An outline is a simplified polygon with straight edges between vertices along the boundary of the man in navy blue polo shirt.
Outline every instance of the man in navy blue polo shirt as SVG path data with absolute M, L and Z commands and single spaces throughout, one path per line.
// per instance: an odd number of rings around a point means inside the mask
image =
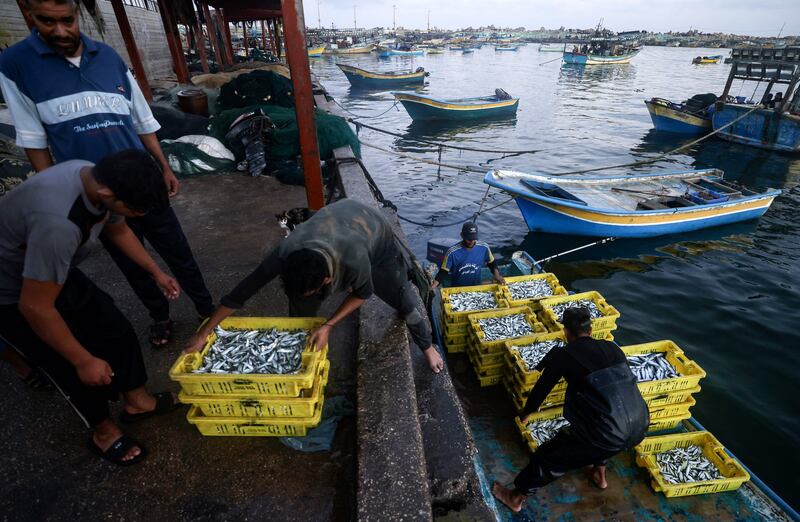
M 488 266 L 492 272 L 494 280 L 500 284 L 505 284 L 505 280 L 500 273 L 495 260 L 488 245 L 484 242 L 478 240 L 478 228 L 474 222 L 467 222 L 463 224 L 461 233 L 462 241 L 448 249 L 445 255 L 440 269 L 431 288 L 437 288 L 444 280 L 446 276 L 450 274 L 450 285 L 454 287 L 469 286 L 481 285 L 481 270 L 483 266 Z
M 29 37 L 5 50 L 0 57 L 0 84 L 15 125 L 18 145 L 23 147 L 36 172 L 55 164 L 74 159 L 96 162 L 114 152 L 127 149 L 146 149 L 161 166 L 170 197 L 178 194 L 179 184 L 163 154 L 155 132 L 161 127 L 154 118 L 140 89 L 120 56 L 109 46 L 92 40 L 80 33 L 77 6 L 74 0 L 23 0 L 27 18 L 36 26 Z M 193 301 L 200 317 L 209 316 L 214 310 L 213 302 L 176 215 L 168 205 L 143 217 L 128 219 L 128 225 L 142 242 L 146 238 L 171 269 L 184 291 Z M 156 347 L 168 343 L 171 330 L 169 304 L 149 275 L 124 255 L 106 236 L 100 238 L 152 317 L 151 342 Z

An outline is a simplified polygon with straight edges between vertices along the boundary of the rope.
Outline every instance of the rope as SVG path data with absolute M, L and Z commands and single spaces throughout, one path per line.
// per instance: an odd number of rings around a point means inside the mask
M 548 61 L 540 63 L 537 65 L 541 66 L 548 63 L 551 63 L 557 60 L 562 60 L 563 58 L 564 57 L 559 57 Z
M 360 139 L 361 144 L 367 147 L 372 148 L 387 153 L 415 161 L 452 169 L 462 171 L 486 174 L 487 170 L 464 165 L 457 165 L 439 162 L 416 156 L 384 148 L 374 144 L 361 140 Z
M 357 124 L 354 119 L 368 119 L 373 119 L 378 118 L 384 115 L 390 111 L 397 106 L 399 102 L 397 101 L 385 111 L 377 115 L 371 116 L 357 115 L 359 114 L 354 113 L 342 105 L 333 97 L 332 101 L 343 110 L 354 117 L 353 119 L 345 118 L 352 123 Z
M 438 141 L 415 137 L 410 137 L 406 135 L 390 131 L 359 122 L 346 118 L 346 120 L 357 126 L 357 129 L 361 127 L 396 137 L 433 145 L 440 147 L 464 151 L 498 154 L 516 155 L 527 154 L 534 154 L 543 150 L 511 150 L 485 149 L 452 145 Z
M 443 228 L 462 224 L 468 220 L 475 222 L 480 215 L 495 209 L 508 203 L 514 200 L 513 196 L 500 203 L 485 210 L 480 210 L 472 214 L 469 218 L 442 224 L 426 223 L 418 222 L 397 214 L 397 217 L 402 220 L 419 226 L 430 228 Z M 487 198 L 485 195 L 480 204 L 480 208 L 482 209 L 484 203 Z
M 761 109 L 759 104 L 737 118 L 708 134 L 681 146 L 648 160 L 643 160 L 631 163 L 621 164 L 580 170 L 555 173 L 545 173 L 545 175 L 554 176 L 559 176 L 579 174 L 608 170 L 618 168 L 633 167 L 655 163 L 662 160 L 666 157 L 688 148 L 713 136 L 736 123 L 756 110 Z

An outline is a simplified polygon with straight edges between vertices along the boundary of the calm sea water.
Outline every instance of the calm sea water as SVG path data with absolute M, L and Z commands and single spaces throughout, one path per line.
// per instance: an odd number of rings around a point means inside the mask
M 800 379 L 800 226 L 797 219 L 800 208 L 800 158 L 712 140 L 637 171 L 646 172 L 715 167 L 752 188 L 773 187 L 785 190 L 762 220 L 686 234 L 642 240 L 621 240 L 556 259 L 546 266 L 574 291 L 597 290 L 622 312 L 616 339 L 623 345 L 671 338 L 708 372 L 692 414 L 792 505 L 800 506 L 800 436 L 800 402 L 797 389 Z M 379 115 L 393 105 L 391 94 L 353 92 L 334 62 L 340 61 L 371 70 L 396 70 L 423 67 L 432 74 L 422 92 L 440 98 L 489 95 L 498 87 L 521 99 L 516 120 L 450 127 L 415 124 L 400 106 L 364 122 L 399 133 L 402 138 L 361 130 L 361 139 L 382 147 L 437 160 L 437 148 L 414 141 L 417 136 L 481 148 L 540 151 L 532 154 L 503 158 L 497 154 L 445 151 L 441 161 L 455 164 L 502 167 L 533 172 L 555 172 L 618 164 L 649 158 L 690 141 L 655 132 L 642 100 L 656 96 L 679 101 L 697 93 L 722 92 L 729 65 L 691 65 L 694 55 L 728 53 L 717 49 L 646 48 L 628 65 L 584 67 L 562 66 L 558 54 L 538 52 L 535 44 L 511 54 L 485 47 L 472 54 L 448 51 L 441 55 L 382 59 L 372 56 L 312 59 L 312 71 L 342 106 L 359 115 Z M 363 147 L 364 160 L 386 197 L 397 205 L 401 214 L 417 221 L 447 223 L 469 218 L 486 191 L 481 174 L 444 169 Z M 490 243 L 501 259 L 522 248 L 538 259 L 587 243 L 592 239 L 529 233 L 513 202 L 479 217 L 480 237 Z M 403 224 L 416 253 L 424 259 L 427 239 L 434 236 L 458 237 L 459 225 L 435 229 Z M 751 96 L 754 85 L 735 85 L 731 93 Z M 487 206 L 504 201 L 504 195 L 493 191 Z M 630 171 L 608 170 L 609 175 Z

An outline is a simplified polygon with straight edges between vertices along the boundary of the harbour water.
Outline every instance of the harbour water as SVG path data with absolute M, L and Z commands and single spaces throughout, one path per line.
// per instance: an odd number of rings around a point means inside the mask
M 800 282 L 800 225 L 797 217 L 800 210 L 800 158 L 711 139 L 634 172 L 669 171 L 715 167 L 752 188 L 781 188 L 784 192 L 760 221 L 709 229 L 695 233 L 640 240 L 620 240 L 559 258 L 545 266 L 573 291 L 599 290 L 621 313 L 616 339 L 623 345 L 671 338 L 708 372 L 692 414 L 790 504 L 800 506 L 800 456 L 800 403 L 794 387 L 800 382 Z M 643 101 L 655 96 L 679 101 L 698 93 L 721 93 L 729 65 L 691 65 L 694 56 L 728 53 L 718 49 L 645 48 L 628 66 L 562 66 L 556 54 L 538 52 L 534 44 L 515 52 L 499 53 L 489 46 L 469 54 L 447 51 L 439 56 L 378 58 L 374 55 L 312 59 L 312 72 L 345 109 L 361 116 L 379 116 L 362 121 L 401 134 L 401 138 L 361 129 L 361 139 L 378 146 L 437 161 L 438 147 L 414 141 L 415 137 L 452 142 L 462 146 L 498 150 L 538 150 L 534 153 L 514 156 L 444 150 L 442 162 L 483 168 L 500 167 L 540 173 L 552 173 L 626 163 L 651 158 L 692 140 L 655 132 Z M 364 161 L 386 197 L 396 204 L 400 214 L 419 222 L 452 223 L 470 218 L 486 192 L 482 174 L 445 169 L 363 147 Z M 432 73 L 422 93 L 442 98 L 488 95 L 499 87 L 521 100 L 516 120 L 453 126 L 414 123 L 388 92 L 354 92 L 334 62 L 338 61 L 371 70 L 396 70 L 423 67 Z M 529 233 L 514 203 L 506 204 L 479 217 L 480 234 L 502 260 L 521 248 L 539 259 L 592 241 L 586 238 Z M 460 225 L 432 229 L 404 222 L 404 228 L 418 256 L 423 259 L 429 237 L 457 237 Z M 754 86 L 733 84 L 732 94 L 750 97 Z M 486 208 L 506 200 L 506 196 L 492 190 Z M 611 169 L 604 174 L 620 174 L 634 170 Z

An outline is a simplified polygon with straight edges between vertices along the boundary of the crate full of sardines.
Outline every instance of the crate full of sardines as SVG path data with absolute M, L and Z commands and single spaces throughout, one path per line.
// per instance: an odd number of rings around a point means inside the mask
M 722 445 L 710 432 L 699 431 L 670 435 L 647 437 L 635 448 L 637 464 L 647 470 L 651 477 L 654 491 L 661 491 L 668 497 L 676 497 L 736 490 L 745 482 L 749 480 L 750 476 L 740 463 L 730 456 Z
M 184 397 L 194 395 L 251 398 L 261 396 L 299 397 L 304 390 L 313 389 L 314 381 L 320 376 L 320 367 L 327 359 L 327 345 L 318 349 L 308 344 L 309 332 L 324 323 L 324 318 L 228 318 L 222 322 L 208 338 L 205 347 L 198 353 L 182 354 L 170 369 L 170 378 L 180 384 Z

